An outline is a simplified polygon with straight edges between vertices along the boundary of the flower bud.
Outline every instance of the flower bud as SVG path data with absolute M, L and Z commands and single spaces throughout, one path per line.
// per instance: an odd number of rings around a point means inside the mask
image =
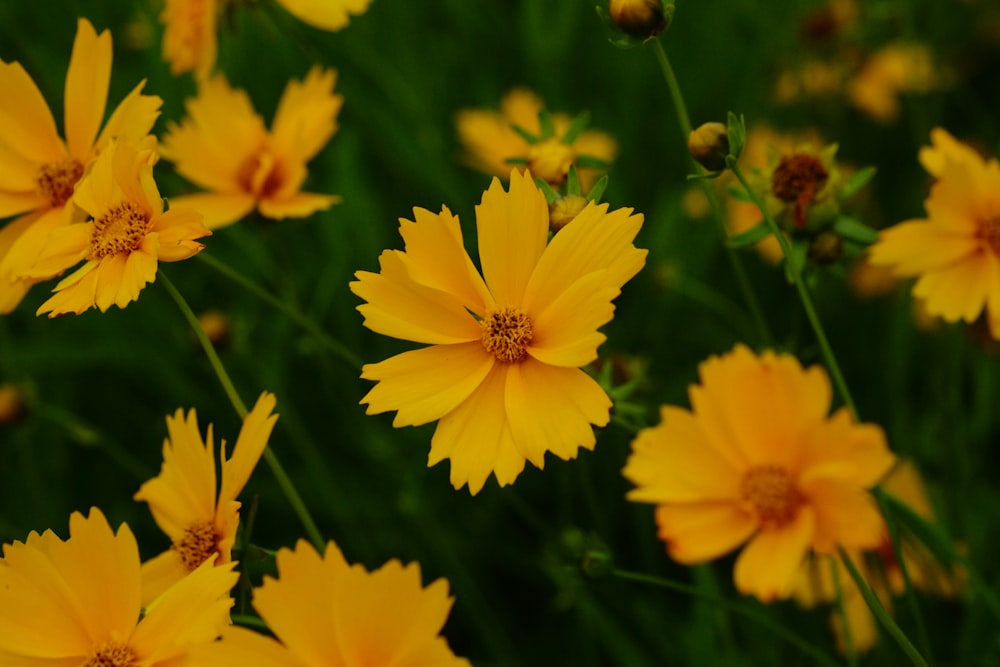
M 18 388 L 11 384 L 0 384 L 0 424 L 10 424 L 22 418 L 26 413 L 26 402 L 23 394 Z
M 718 122 L 709 122 L 703 124 L 691 132 L 688 139 L 688 149 L 691 156 L 695 161 L 709 171 L 716 172 L 726 168 L 726 158 L 729 153 L 729 146 L 728 131 L 726 125 Z
M 575 218 L 586 206 L 590 200 L 580 195 L 571 195 L 560 197 L 549 206 L 550 215 L 549 218 L 549 224 L 550 230 L 554 233 L 559 231 Z
M 654 36 L 665 30 L 666 24 L 661 0 L 609 0 L 609 14 L 611 19 L 617 27 L 630 36 L 641 39 L 646 39 Z
M 844 245 L 842 237 L 830 230 L 824 230 L 815 235 L 810 242 L 808 249 L 808 259 L 814 263 L 821 265 L 825 265 L 835 262 L 843 255 Z

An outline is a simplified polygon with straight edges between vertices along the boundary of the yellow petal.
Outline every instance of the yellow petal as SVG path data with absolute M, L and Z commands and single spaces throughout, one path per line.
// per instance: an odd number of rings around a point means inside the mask
M 145 84 L 144 79 L 125 97 L 113 111 L 104 127 L 101 131 L 94 146 L 94 151 L 103 151 L 111 140 L 115 139 L 128 143 L 138 143 L 148 134 L 157 118 L 162 102 L 160 97 L 141 94 Z
M 614 308 L 612 301 L 619 293 L 617 287 L 607 286 L 607 270 L 600 270 L 579 279 L 547 306 L 543 312 L 532 316 L 532 340 L 526 351 L 533 358 L 550 365 L 576 368 L 587 365 L 597 358 L 597 347 L 605 340 L 605 336 L 596 330 L 613 318 Z
M 244 487 L 262 454 L 278 417 L 273 411 L 277 401 L 273 393 L 263 392 L 250 412 L 245 418 L 231 455 L 227 461 L 224 457 L 224 452 L 219 454 L 222 459 L 221 470 L 221 484 L 219 496 L 219 504 L 235 500 Z
M 14 277 L 48 279 L 79 263 L 88 256 L 94 226 L 88 223 L 66 224 L 67 216 L 60 215 L 58 210 L 54 210 L 40 217 L 31 228 L 24 233 L 8 255 L 0 265 L 0 275 L 8 273 Z
M 529 175 L 512 174 L 509 192 L 505 192 L 499 180 L 495 178 L 483 196 L 481 204 L 476 207 L 479 253 L 485 281 L 498 306 L 520 306 L 523 302 L 528 281 L 545 248 L 548 232 L 548 206 L 544 195 L 535 185 Z
M 668 553 L 673 559 L 684 564 L 694 564 L 704 562 L 728 553 L 747 540 L 757 527 L 757 521 L 749 514 L 744 512 L 734 503 L 727 501 L 659 505 L 655 514 L 659 537 L 666 543 Z
M 142 592 L 141 598 L 142 606 L 146 607 L 172 586 L 188 575 L 190 571 L 184 563 L 177 550 L 171 548 L 144 562 L 141 568 Z
M 889 472 L 895 462 L 895 458 L 889 450 L 885 435 L 881 427 L 873 424 L 856 424 L 848 411 L 842 408 L 828 420 L 817 423 L 803 434 L 799 463 L 800 472 L 798 477 L 801 484 L 816 479 L 832 480 L 862 488 L 872 487 Z
M 991 276 L 989 260 L 986 259 L 987 251 L 980 251 L 948 266 L 924 273 L 914 286 L 913 295 L 922 299 L 928 313 L 939 316 L 952 323 L 960 319 L 970 322 L 976 319 L 984 308 L 989 291 L 995 287 L 988 282 Z
M 0 127 L 2 131 L 2 143 L 10 150 L 38 165 L 58 161 L 66 156 L 66 150 L 57 132 L 54 120 L 46 102 L 35 84 L 19 63 L 5 63 L 0 60 L 0 88 L 4 93 L 0 98 Z
M 466 109 L 458 112 L 455 119 L 456 129 L 460 141 L 464 148 L 461 158 L 465 164 L 484 173 L 504 179 L 509 177 L 513 166 L 505 161 L 511 157 L 526 156 L 528 151 L 528 143 L 510 127 L 512 122 L 496 111 Z M 537 126 L 537 114 L 534 121 Z
M 278 220 L 289 218 L 306 218 L 319 211 L 326 210 L 343 200 L 340 196 L 314 193 L 296 192 L 290 196 L 278 198 L 262 198 L 257 206 L 261 214 L 265 217 Z
M 737 501 L 742 473 L 715 448 L 706 436 L 698 420 L 687 410 L 666 405 L 661 410 L 661 424 L 642 430 L 632 443 L 632 452 L 623 471 L 624 476 L 638 486 L 625 496 L 632 501 L 662 503 L 668 502 L 691 503 L 702 501 Z
M 137 299 L 141 290 L 148 284 L 155 281 L 158 264 L 157 258 L 158 250 L 158 239 L 156 233 L 147 235 L 141 247 L 128 255 L 118 284 L 114 286 L 115 292 L 114 304 L 120 308 L 124 308 L 130 303 Z
M 187 209 L 196 211 L 201 215 L 204 226 L 211 230 L 225 227 L 242 219 L 253 210 L 256 202 L 252 194 L 242 192 L 232 193 L 218 193 L 212 192 L 176 196 L 169 199 L 171 209 Z
M 793 590 L 796 575 L 812 541 L 815 529 L 815 518 L 810 507 L 802 507 L 792 522 L 780 529 L 762 530 L 746 545 L 736 560 L 734 574 L 735 586 L 740 593 L 755 596 L 764 603 L 789 597 Z
M 505 390 L 505 408 L 515 446 L 520 454 L 539 468 L 543 468 L 545 452 L 550 451 L 563 460 L 575 458 L 579 448 L 593 449 L 596 441 L 591 425 L 604 426 L 608 423 L 611 401 L 600 386 L 589 376 L 579 369 L 548 366 L 529 357 L 521 362 L 509 365 Z
M 480 491 L 491 473 L 495 473 L 498 483 L 502 486 L 513 482 L 523 469 L 525 460 L 515 447 L 510 428 L 507 423 L 504 399 L 507 369 L 503 364 L 495 364 L 492 370 L 468 399 L 441 419 L 432 439 L 428 465 L 432 466 L 446 458 L 451 460 L 450 480 L 457 490 L 467 483 L 472 496 Z
M 366 365 L 363 369 L 362 378 L 379 381 L 360 402 L 368 405 L 367 414 L 377 414 L 395 409 L 398 413 L 392 422 L 395 427 L 424 424 L 439 419 L 463 402 L 481 383 L 496 362 L 477 340 L 467 343 L 434 346 L 402 353 L 377 364 Z
M 294 161 L 307 162 L 325 146 L 337 129 L 336 117 L 343 103 L 343 97 L 333 93 L 337 71 L 314 66 L 302 82 L 289 81 L 279 103 L 272 125 L 271 135 L 272 146 L 276 153 Z M 334 7 L 337 2 L 321 2 L 324 6 Z
M 945 267 L 957 261 L 962 261 L 978 250 L 980 243 L 974 236 L 961 232 L 950 232 L 923 220 L 914 220 L 901 223 L 880 232 L 879 241 L 870 247 L 869 252 L 870 263 L 877 265 L 892 265 L 897 275 L 914 276 L 929 270 Z
M 982 164 L 983 158 L 967 145 L 955 139 L 952 135 L 942 128 L 933 128 L 930 135 L 932 146 L 921 148 L 918 154 L 919 161 L 929 173 L 935 176 L 940 176 L 948 162 L 955 162 L 975 164 Z
M 360 271 L 355 274 L 358 280 L 349 284 L 352 292 L 369 303 L 357 307 L 365 318 L 364 325 L 373 331 L 401 339 L 430 344 L 462 343 L 481 339 L 482 333 L 479 324 L 456 295 L 424 286 L 411 279 L 405 267 L 401 251 L 384 251 L 379 259 L 381 270 L 378 274 Z
M 74 191 L 73 200 L 78 206 L 95 218 L 101 218 L 108 209 L 119 204 L 122 197 L 122 192 L 115 179 L 114 158 L 115 154 L 125 146 L 115 141 L 96 158 L 86 176 L 79 181 Z
M 101 259 L 95 272 L 97 276 L 97 282 L 94 305 L 104 312 L 117 300 L 119 292 L 123 284 L 128 260 L 128 255 L 116 255 Z
M 112 41 L 110 32 L 106 30 L 99 35 L 87 19 L 79 17 L 77 30 L 65 84 L 65 125 L 66 139 L 70 155 L 84 164 L 90 156 L 97 132 L 104 115 L 110 79 L 112 60 Z
M 839 544 L 846 548 L 875 549 L 882 543 L 885 525 L 873 496 L 865 490 L 857 486 L 820 479 L 801 484 L 801 491 L 807 498 L 816 520 L 812 546 L 817 552 L 834 554 Z
M 157 233 L 159 245 L 156 258 L 160 261 L 170 262 L 186 259 L 198 253 L 205 246 L 193 240 L 211 235 L 208 228 L 204 225 L 202 215 L 193 209 L 177 207 L 169 210 L 153 218 L 151 229 Z
M 366 11 L 371 0 L 277 0 L 281 5 L 300 20 L 317 28 L 330 31 L 338 31 L 347 25 L 351 15 L 357 15 Z
M 89 261 L 72 274 L 58 283 L 55 289 L 56 293 L 39 307 L 35 315 L 48 313 L 50 318 L 71 312 L 79 314 L 93 307 L 95 302 L 98 283 L 98 261 Z
M 245 667 L 250 664 L 256 667 L 311 667 L 274 639 L 243 627 L 231 626 L 224 630 L 220 641 L 194 647 L 190 652 L 187 664 L 191 667 Z M 325 663 L 334 667 L 339 667 L 337 663 Z

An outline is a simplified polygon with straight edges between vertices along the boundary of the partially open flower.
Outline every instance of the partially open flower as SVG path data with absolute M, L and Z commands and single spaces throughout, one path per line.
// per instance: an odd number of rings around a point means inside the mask
M 666 23 L 661 0 L 609 0 L 609 14 L 615 25 L 627 34 L 633 37 L 644 39 L 655 36 L 665 29 Z

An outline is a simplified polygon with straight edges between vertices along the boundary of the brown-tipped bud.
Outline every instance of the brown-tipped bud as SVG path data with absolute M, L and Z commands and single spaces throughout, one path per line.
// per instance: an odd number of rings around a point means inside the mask
M 630 36 L 641 39 L 646 39 L 654 36 L 665 30 L 666 24 L 661 0 L 609 0 L 609 14 L 611 19 L 617 27 Z
M 729 146 L 728 131 L 726 125 L 718 122 L 709 122 L 701 125 L 690 133 L 688 141 L 688 147 L 691 157 L 708 171 L 715 172 L 725 169 L 726 165 L 726 158 L 729 153 Z
M 0 384 L 0 424 L 9 424 L 18 420 L 24 416 L 26 412 L 26 405 L 23 393 L 16 386 L 9 384 Z
M 839 235 L 829 230 L 825 230 L 814 236 L 808 248 L 808 259 L 817 264 L 824 265 L 832 263 L 840 259 L 843 254 L 844 245 L 843 240 Z
M 550 230 L 554 233 L 558 232 L 576 217 L 586 206 L 589 202 L 586 198 L 580 195 L 568 195 L 555 200 L 549 207 L 550 214 L 549 223 Z

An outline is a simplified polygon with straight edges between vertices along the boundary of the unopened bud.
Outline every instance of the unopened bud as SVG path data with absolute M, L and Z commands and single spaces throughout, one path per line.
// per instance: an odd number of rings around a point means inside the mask
M 727 126 L 719 122 L 709 122 L 703 124 L 691 132 L 688 139 L 688 147 L 691 157 L 708 171 L 715 172 L 725 169 L 726 165 L 726 159 L 729 154 L 729 144 Z
M 23 393 L 18 388 L 11 384 L 0 384 L 0 424 L 9 424 L 18 420 L 24 416 L 26 412 L 26 405 Z
M 667 24 L 664 14 L 661 0 L 609 0 L 609 15 L 617 27 L 630 36 L 641 39 L 645 39 L 655 36 L 664 30 Z
M 841 237 L 833 231 L 825 230 L 815 235 L 809 245 L 808 252 L 808 259 L 817 264 L 824 265 L 832 263 L 838 260 L 843 254 L 844 245 Z
M 200 324 L 206 335 L 216 349 L 222 349 L 227 347 L 230 341 L 231 333 L 231 326 L 229 317 L 225 314 L 219 311 L 213 310 L 208 310 L 199 315 L 198 319 Z
M 550 212 L 549 223 L 550 230 L 554 233 L 559 231 L 575 218 L 586 206 L 590 201 L 581 195 L 567 195 L 558 199 L 551 204 L 549 208 Z

